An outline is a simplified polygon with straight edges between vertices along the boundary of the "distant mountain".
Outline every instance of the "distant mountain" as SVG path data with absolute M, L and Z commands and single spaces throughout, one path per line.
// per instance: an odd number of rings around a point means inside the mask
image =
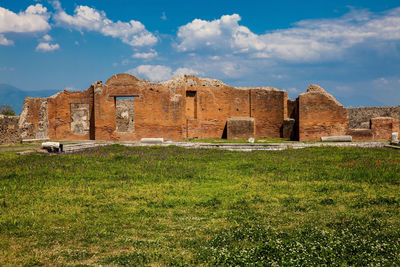
M 22 110 L 23 102 L 25 97 L 48 97 L 62 90 L 51 90 L 29 91 L 25 91 L 8 84 L 0 84 L 0 106 L 3 105 L 8 105 L 12 107 L 16 114 L 20 114 Z

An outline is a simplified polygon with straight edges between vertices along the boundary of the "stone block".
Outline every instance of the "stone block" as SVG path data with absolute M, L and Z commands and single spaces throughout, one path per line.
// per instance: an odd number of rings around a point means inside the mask
M 227 119 L 227 139 L 243 139 L 254 138 L 255 134 L 255 119 L 253 118 L 247 117 L 249 118 L 243 117 L 236 117 L 232 118 Z
M 164 142 L 164 138 L 142 138 L 141 141 L 141 143 L 146 144 L 162 144 Z
M 353 139 L 353 141 L 364 141 L 373 140 L 373 133 L 371 129 L 364 129 L 360 128 L 362 129 L 350 129 L 347 131 L 347 135 L 351 135 Z
M 334 142 L 352 142 L 352 136 L 347 135 L 345 136 L 327 136 L 321 137 L 321 141 Z
M 62 144 L 58 142 L 46 142 L 42 143 L 41 147 L 49 152 L 63 152 L 63 144 Z
M 394 132 L 392 133 L 391 142 L 393 144 L 399 144 L 399 137 L 398 139 L 399 134 L 398 132 Z
M 394 132 L 398 132 L 399 126 L 399 120 L 396 119 L 391 117 L 379 117 L 375 118 L 371 118 L 371 130 L 373 131 L 374 139 L 375 140 L 383 140 L 387 141 L 391 140 L 393 131 Z

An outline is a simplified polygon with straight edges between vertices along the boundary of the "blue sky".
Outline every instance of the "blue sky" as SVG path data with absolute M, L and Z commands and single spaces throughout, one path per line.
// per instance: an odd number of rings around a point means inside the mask
M 372 105 L 400 105 L 400 3 L 396 1 L 338 1 L 253 1 L 212 1 L 150 0 L 134 1 L 122 0 L 72 1 L 60 0 L 50 1 L 0 0 L 0 83 L 7 83 L 25 90 L 41 90 L 54 89 L 85 90 L 96 80 L 105 80 L 116 73 L 128 72 L 141 78 L 156 81 L 167 80 L 173 76 L 187 74 L 219 79 L 232 86 L 270 86 L 286 90 L 292 98 L 305 91 L 309 84 L 319 84 L 347 106 Z

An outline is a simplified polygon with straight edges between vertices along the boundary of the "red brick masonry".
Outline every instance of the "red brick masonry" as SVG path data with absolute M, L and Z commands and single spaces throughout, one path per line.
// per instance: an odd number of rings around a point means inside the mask
M 321 136 L 344 135 L 352 135 L 355 140 L 389 140 L 392 132 L 399 131 L 399 120 L 392 118 L 372 118 L 370 129 L 357 130 L 349 128 L 349 121 L 346 109 L 331 95 L 318 86 L 312 85 L 295 100 L 289 100 L 286 91 L 268 87 L 255 87 L 245 88 L 231 87 L 217 80 L 200 78 L 193 76 L 178 77 L 165 82 L 155 83 L 138 79 L 130 74 L 118 74 L 113 76 L 104 84 L 98 81 L 85 91 L 73 92 L 63 91 L 49 98 L 26 98 L 20 120 L 20 125 L 25 125 L 22 136 L 31 138 L 47 136 L 54 140 L 109 140 L 132 141 L 147 137 L 161 137 L 167 140 L 181 140 L 187 138 L 271 138 L 288 137 L 302 141 L 307 140 L 320 140 Z

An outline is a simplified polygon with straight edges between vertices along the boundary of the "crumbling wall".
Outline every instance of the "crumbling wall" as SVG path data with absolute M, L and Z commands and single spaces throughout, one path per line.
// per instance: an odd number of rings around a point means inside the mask
M 296 120 L 298 117 L 298 101 L 296 100 L 287 99 L 287 118 L 291 118 Z
M 71 131 L 79 135 L 86 135 L 88 134 L 90 129 L 89 114 L 89 104 L 76 103 L 72 103 L 71 105 L 70 103 L 71 109 Z
M 93 84 L 87 91 L 79 92 L 69 92 L 65 90 L 49 98 L 40 106 L 27 108 L 26 113 L 33 112 L 37 118 L 44 118 L 40 123 L 25 119 L 26 136 L 48 136 L 52 139 L 63 140 L 67 139 L 76 140 L 88 139 L 105 140 L 139 140 L 144 137 L 162 137 L 173 140 L 180 140 L 184 138 L 220 138 L 226 135 L 227 118 L 234 117 L 254 118 L 255 123 L 254 127 L 255 137 L 282 137 L 283 120 L 288 116 L 287 93 L 273 88 L 242 88 L 230 87 L 217 80 L 200 78 L 193 76 L 177 77 L 165 82 L 157 83 L 141 80 L 129 74 L 117 74 L 110 78 L 104 85 L 100 81 Z M 134 100 L 128 100 L 120 101 L 122 97 L 134 97 Z
M 19 116 L 12 116 L 0 115 L 0 145 L 17 143 L 21 140 L 18 122 L 19 122 Z
M 19 117 L 19 125 L 21 137 L 23 139 L 45 139 L 49 137 L 48 132 L 48 127 L 49 123 L 48 118 L 48 105 L 47 98 L 35 98 L 29 97 L 24 99 L 24 103 L 22 111 Z
M 47 98 L 46 100 L 41 102 L 39 110 L 38 127 L 37 126 L 36 138 L 39 139 L 45 139 L 49 138 L 48 131 L 48 124 L 49 126 L 48 117 L 48 103 Z
M 366 129 L 370 128 L 370 119 L 378 117 L 392 117 L 400 120 L 400 106 L 394 107 L 366 107 L 350 108 L 346 108 L 348 114 L 349 120 L 349 124 L 350 128 L 361 128 Z
M 116 99 L 116 130 L 117 132 L 126 133 L 131 133 L 133 132 L 135 128 L 134 119 L 134 99 Z
M 374 140 L 383 140 L 387 141 L 390 140 L 393 132 L 398 132 L 399 130 L 399 120 L 394 118 L 388 117 L 379 117 L 375 118 L 371 118 L 371 129 L 373 133 L 374 137 Z
M 119 140 L 123 141 L 136 140 L 147 137 L 160 137 L 171 140 L 179 140 L 183 139 L 184 112 L 183 97 L 184 91 L 183 87 L 166 86 L 161 83 L 153 83 L 146 81 L 142 81 L 131 75 L 127 74 L 118 74 L 110 78 L 103 86 L 99 86 L 95 88 L 94 98 L 95 108 L 95 132 L 96 140 Z M 119 97 L 135 97 L 134 104 L 134 127 L 133 131 L 121 132 L 117 130 L 117 111 L 116 100 L 114 100 Z
M 92 116 L 93 102 L 93 85 L 88 90 L 84 91 L 72 92 L 65 90 L 54 95 L 48 98 L 48 102 L 49 138 L 57 140 L 87 140 L 91 139 L 91 134 L 90 129 Z
M 184 90 L 197 91 L 197 119 L 188 119 L 188 138 L 194 137 L 203 138 L 226 138 L 225 128 L 229 117 L 251 117 L 250 104 L 250 91 L 246 89 L 238 89 L 222 84 L 215 83 L 211 84 L 206 80 L 200 79 L 197 87 L 186 87 Z M 186 101 L 189 99 L 186 96 Z M 195 129 L 197 126 L 198 130 Z
M 251 113 L 255 120 L 255 137 L 260 138 L 277 138 L 282 137 L 282 132 L 283 122 L 287 114 L 287 93 L 284 91 L 278 90 L 274 88 L 267 88 L 263 89 L 251 89 Z
M 370 128 L 367 129 L 363 128 L 349 129 L 347 134 L 352 136 L 354 141 L 376 141 L 381 140 L 386 141 L 390 140 L 393 132 L 400 132 L 399 125 L 399 120 L 395 118 L 389 117 L 377 117 L 371 119 L 369 125 L 370 123 Z
M 400 118 L 400 107 L 386 108 L 352 108 L 346 109 L 329 94 L 318 86 L 312 85 L 295 100 L 288 99 L 286 92 L 275 88 L 266 87 L 258 88 L 247 88 L 231 87 L 217 80 L 200 78 L 193 76 L 177 77 L 165 82 L 155 83 L 138 79 L 130 74 L 118 74 L 111 77 L 106 83 L 96 82 L 87 91 L 73 92 L 63 91 L 49 98 L 26 98 L 19 122 L 22 138 L 48 138 L 59 140 L 83 140 L 87 139 L 132 141 L 147 137 L 160 137 L 171 140 L 181 140 L 185 138 L 217 138 L 226 137 L 229 118 L 246 118 L 241 121 L 232 121 L 231 133 L 236 132 L 230 136 L 249 136 L 249 131 L 254 131 L 253 136 L 259 138 L 273 138 L 282 137 L 297 140 L 319 140 L 323 136 L 351 134 L 355 139 L 366 140 L 373 140 L 377 138 L 386 138 L 391 126 L 392 132 L 397 128 L 394 121 L 389 128 L 389 121 L 377 120 L 374 127 L 368 122 L 375 116 L 389 116 Z M 351 119 L 350 127 L 364 127 L 364 130 L 349 129 L 348 112 Z M 244 121 L 253 121 L 253 129 L 248 125 L 238 126 Z M 243 126 L 243 134 L 238 130 Z
M 348 128 L 348 121 L 346 109 L 331 95 L 329 94 L 320 87 L 316 85 L 310 85 L 308 88 L 306 93 L 300 94 L 298 99 L 299 103 L 299 141 L 317 141 L 323 136 L 329 136 L 346 135 Z
M 255 135 L 255 125 L 254 118 L 248 118 L 250 117 L 244 118 L 237 117 L 235 118 L 229 118 L 227 122 L 227 139 L 244 139 L 253 138 Z

